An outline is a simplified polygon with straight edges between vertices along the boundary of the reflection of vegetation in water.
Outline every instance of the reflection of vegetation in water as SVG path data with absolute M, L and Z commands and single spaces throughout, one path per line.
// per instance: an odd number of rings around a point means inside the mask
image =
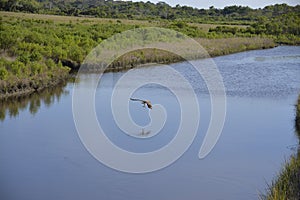
M 297 154 L 291 156 L 289 163 L 286 163 L 279 175 L 274 182 L 270 185 L 269 190 L 267 196 L 263 199 L 272 200 L 296 200 L 300 199 L 300 144 L 298 147 Z M 299 94 L 298 101 L 296 107 L 296 116 L 295 121 L 296 133 L 299 139 L 299 145 L 300 143 L 300 96 Z
M 4 121 L 4 119 L 8 116 L 12 118 L 12 117 L 16 117 L 19 115 L 20 111 L 27 109 L 28 109 L 32 115 L 36 114 L 39 109 L 43 103 L 46 107 L 50 107 L 55 101 L 59 101 L 62 94 L 63 95 L 68 94 L 68 92 L 63 88 L 67 85 L 65 83 L 53 88 L 48 88 L 43 90 L 39 92 L 33 93 L 27 96 L 5 99 L 0 100 L 0 121 Z

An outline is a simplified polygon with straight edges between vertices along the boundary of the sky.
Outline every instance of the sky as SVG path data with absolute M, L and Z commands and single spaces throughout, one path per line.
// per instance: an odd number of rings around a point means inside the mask
M 155 3 L 160 2 L 158 1 L 163 1 L 167 3 L 172 6 L 174 6 L 178 4 L 181 5 L 185 5 L 193 7 L 202 8 L 208 9 L 210 6 L 214 6 L 216 8 L 223 8 L 227 6 L 235 5 L 248 6 L 252 8 L 262 8 L 268 5 L 271 5 L 285 3 L 289 5 L 295 6 L 296 4 L 300 5 L 300 0 L 141 0 L 145 2 L 149 1 Z M 134 1 L 142 1 L 140 0 L 131 0 Z

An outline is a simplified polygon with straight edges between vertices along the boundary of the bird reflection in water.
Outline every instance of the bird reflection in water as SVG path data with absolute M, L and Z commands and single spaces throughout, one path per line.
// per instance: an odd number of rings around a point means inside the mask
M 146 132 L 143 128 L 142 131 L 137 135 L 140 136 L 145 137 L 149 135 L 151 132 L 151 130 L 147 131 Z

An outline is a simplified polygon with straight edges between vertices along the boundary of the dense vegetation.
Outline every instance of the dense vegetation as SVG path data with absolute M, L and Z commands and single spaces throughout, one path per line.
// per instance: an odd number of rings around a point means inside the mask
M 99 43 L 117 33 L 141 27 L 162 27 L 176 30 L 196 39 L 201 45 L 205 47 L 210 55 L 214 56 L 252 49 L 274 47 L 274 42 L 289 44 L 300 44 L 300 38 L 300 16 L 300 6 L 291 7 L 285 4 L 270 6 L 260 9 L 252 9 L 248 7 L 232 6 L 221 9 L 200 9 L 177 5 L 172 7 L 162 2 L 156 4 L 139 2 L 80 0 L 0 0 L 0 10 L 11 12 L 0 12 L 1 23 L 0 30 L 0 98 L 14 94 L 31 92 L 51 86 L 65 80 L 70 70 L 78 68 L 87 54 Z M 149 50 L 150 51 L 135 52 L 124 56 L 111 65 L 121 67 L 127 65 L 138 64 L 150 62 L 160 62 L 164 63 L 178 61 L 182 59 L 168 53 Z M 137 63 L 132 57 L 139 58 Z M 213 24 L 203 24 L 204 22 Z
M 221 21 L 225 22 L 238 21 L 246 23 L 257 20 L 262 17 L 271 18 L 285 14 L 294 13 L 299 13 L 300 9 L 300 6 L 292 7 L 285 4 L 271 6 L 267 6 L 262 9 L 253 9 L 248 7 L 238 6 L 229 6 L 222 9 L 217 9 L 212 6 L 208 9 L 201 9 L 177 5 L 173 7 L 161 1 L 156 4 L 149 2 L 151 1 L 145 2 L 118 1 L 108 0 L 1 0 L 0 3 L 1 9 L 7 11 L 18 11 L 35 13 L 46 14 L 69 15 L 77 16 L 84 15 L 94 16 L 104 18 L 154 19 L 165 19 L 174 20 L 178 19 L 197 20 L 197 22 L 206 22 L 210 20 L 211 22 Z
M 123 25 L 119 24 L 115 25 L 107 23 L 105 24 L 90 24 L 82 25 L 81 23 L 75 24 L 69 22 L 65 23 L 56 23 L 50 20 L 30 19 L 19 17 L 7 17 L 3 14 L 1 18 L 2 25 L 0 28 L 1 51 L 0 66 L 0 94 L 7 96 L 14 93 L 16 94 L 25 92 L 31 92 L 35 90 L 39 90 L 49 86 L 54 85 L 64 80 L 68 75 L 70 68 L 64 66 L 74 67 L 79 66 L 89 51 L 104 39 L 114 34 L 134 27 L 133 25 Z
M 173 7 L 163 2 L 155 4 L 150 2 L 112 1 L 114 0 L 0 0 L 0 10 L 7 11 L 36 13 L 43 14 L 49 14 L 73 16 L 89 16 L 105 18 L 137 19 L 144 20 L 159 20 L 172 21 L 172 27 L 184 32 L 188 32 L 191 37 L 204 37 L 203 33 L 198 31 L 192 31 L 195 27 L 187 26 L 187 22 L 195 24 L 200 23 L 231 24 L 239 24 L 250 25 L 245 28 L 223 26 L 219 26 L 210 30 L 210 32 L 222 33 L 236 36 L 256 34 L 272 36 L 277 42 L 293 44 L 294 43 L 300 43 L 299 37 L 300 31 L 300 5 L 293 7 L 286 4 L 278 4 L 271 6 L 267 6 L 262 9 L 253 9 L 248 7 L 238 6 L 229 6 L 222 9 L 217 9 L 212 6 L 208 9 L 201 9 L 177 5 Z
M 171 21 L 180 22 L 205 23 L 230 24 L 240 24 L 251 25 L 245 30 L 240 30 L 235 27 L 233 29 L 221 27 L 213 31 L 220 31 L 229 32 L 234 34 L 239 33 L 250 33 L 272 35 L 276 36 L 279 41 L 286 42 L 299 36 L 300 32 L 300 5 L 293 7 L 286 4 L 277 4 L 273 6 L 267 6 L 262 9 L 254 9 L 242 6 L 229 6 L 222 9 L 217 9 L 212 6 L 208 9 L 201 9 L 177 5 L 173 7 L 163 2 L 155 4 L 150 2 L 112 1 L 114 0 L 0 0 L 0 9 L 4 11 L 17 11 L 34 13 L 63 15 L 74 16 L 89 16 L 105 18 L 139 19 L 144 20 L 158 20 L 163 19 Z M 182 24 L 177 25 L 182 26 Z
M 4 95 L 8 95 L 25 91 L 29 92 L 53 85 L 63 80 L 67 75 L 70 68 L 75 69 L 79 67 L 85 57 L 97 44 L 115 34 L 128 30 L 144 26 L 161 26 L 173 29 L 195 37 L 207 50 L 213 56 L 226 54 L 250 49 L 274 47 L 274 43 L 270 40 L 265 38 L 261 38 L 254 34 L 250 40 L 245 37 L 236 37 L 232 38 L 232 34 L 226 33 L 214 33 L 202 30 L 201 27 L 194 27 L 188 24 L 183 24 L 171 22 L 158 22 L 146 23 L 138 21 L 106 20 L 101 21 L 94 19 L 78 17 L 56 17 L 50 16 L 1 12 L 1 18 L 0 37 L 1 41 L 0 46 L 1 50 L 0 67 L 0 94 Z M 170 63 L 181 59 L 165 52 L 151 51 L 147 52 L 133 52 L 134 56 L 139 58 L 139 62 L 131 63 L 135 61 L 131 56 L 122 57 L 120 61 L 116 61 L 113 65 L 121 65 L 121 66 L 151 62 Z M 198 38 L 201 34 L 204 38 Z M 164 38 L 167 42 L 168 37 Z M 154 41 L 159 39 L 152 38 Z

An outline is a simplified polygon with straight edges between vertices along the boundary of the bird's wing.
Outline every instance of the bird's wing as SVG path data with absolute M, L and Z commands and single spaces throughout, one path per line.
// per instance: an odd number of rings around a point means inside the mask
M 144 100 L 132 98 L 130 98 L 130 100 L 135 101 L 139 101 L 144 102 Z

